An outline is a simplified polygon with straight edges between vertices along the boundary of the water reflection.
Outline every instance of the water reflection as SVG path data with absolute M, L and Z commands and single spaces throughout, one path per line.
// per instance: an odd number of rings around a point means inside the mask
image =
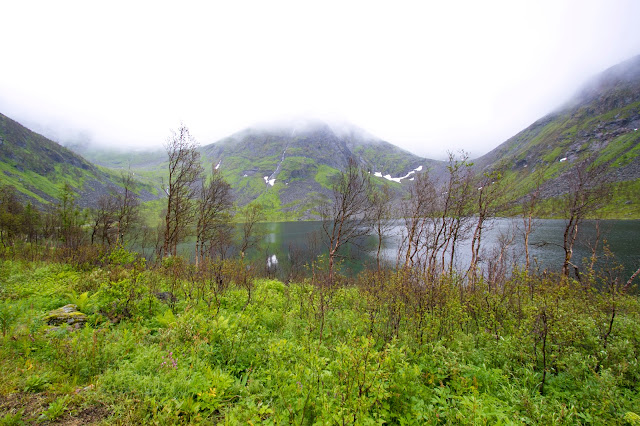
M 289 262 L 299 257 L 301 251 L 308 254 L 307 262 L 314 254 L 323 252 L 321 239 L 322 229 L 322 222 L 281 222 L 263 224 L 265 235 L 264 240 L 267 258 L 274 255 L 282 262 Z M 603 240 L 624 268 L 623 277 L 629 277 L 640 265 L 640 221 L 618 220 L 600 221 L 600 247 L 597 253 L 601 259 L 603 254 L 602 244 Z M 531 265 L 540 270 L 560 271 L 564 254 L 562 247 L 564 220 L 559 220 L 537 220 L 530 238 L 530 249 Z M 483 256 L 480 261 L 480 267 L 487 263 L 494 250 L 505 240 L 512 240 L 508 250 L 512 262 L 524 265 L 524 240 L 520 219 L 496 219 L 483 232 Z M 375 265 L 377 250 L 377 237 L 370 237 L 365 241 L 360 241 L 360 247 L 351 247 L 346 262 L 347 268 L 356 273 L 367 265 Z M 574 249 L 574 263 L 581 264 L 585 258 L 589 258 L 592 252 L 591 247 L 597 238 L 596 221 L 585 221 L 580 228 L 580 234 Z M 395 222 L 384 241 L 382 256 L 385 262 L 391 266 L 395 265 L 401 243 L 404 228 L 400 222 Z M 456 247 L 455 265 L 458 270 L 463 270 L 468 267 L 471 257 L 470 239 L 466 238 Z
M 259 228 L 262 235 L 262 247 L 251 254 L 249 259 L 259 262 L 269 274 L 285 280 L 293 270 L 301 274 L 305 273 L 304 265 L 326 251 L 323 242 L 322 222 L 286 222 L 262 223 Z M 627 280 L 640 265 L 640 220 L 608 220 L 600 222 L 600 247 L 597 253 L 601 260 L 595 266 L 602 266 L 603 260 L 602 241 L 606 243 L 618 262 L 623 266 L 622 278 Z M 560 271 L 564 256 L 562 245 L 565 220 L 538 220 L 530 237 L 530 255 L 532 267 L 539 270 Z M 513 239 L 508 251 L 510 262 L 524 266 L 524 249 L 521 219 L 496 219 L 483 232 L 482 246 L 483 251 L 479 264 L 481 268 L 486 267 L 491 259 L 492 254 L 504 239 Z M 377 237 L 372 236 L 359 241 L 358 246 L 352 246 L 344 253 L 343 272 L 350 274 L 358 273 L 365 267 L 372 267 L 376 264 L 377 248 Z M 592 255 L 591 247 L 597 236 L 595 221 L 585 221 L 580 228 L 580 234 L 574 249 L 573 262 L 580 266 Z M 383 242 L 382 259 L 389 266 L 395 266 L 404 228 L 400 221 L 395 221 Z M 454 266 L 459 271 L 467 271 L 471 258 L 470 239 L 465 239 L 457 245 Z M 192 258 L 194 251 L 194 242 L 181 244 L 178 249 L 180 254 Z M 230 251 L 229 256 L 235 255 Z

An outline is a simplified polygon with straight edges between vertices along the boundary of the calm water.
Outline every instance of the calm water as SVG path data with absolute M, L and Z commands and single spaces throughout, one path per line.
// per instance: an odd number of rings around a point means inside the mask
M 263 224 L 265 233 L 264 244 L 264 253 L 271 266 L 285 267 L 289 262 L 300 262 L 300 258 L 314 255 L 321 251 L 322 244 L 320 237 L 322 230 L 322 222 L 282 222 Z M 616 258 L 624 267 L 623 279 L 627 279 L 640 265 L 640 221 L 607 220 L 600 221 L 601 239 L 605 239 Z M 530 252 L 532 263 L 540 269 L 559 270 L 563 260 L 562 242 L 564 229 L 564 220 L 538 220 L 530 239 Z M 522 231 L 518 230 L 522 220 L 514 219 L 497 219 L 483 234 L 483 247 L 488 255 L 492 248 L 496 247 L 501 235 L 514 234 L 513 242 L 510 247 L 510 252 L 516 262 L 524 264 L 524 249 Z M 581 225 L 579 238 L 574 249 L 573 262 L 578 264 L 592 253 L 588 245 L 594 241 L 596 233 L 594 221 L 586 221 Z M 367 264 L 375 264 L 375 256 L 376 238 L 370 238 L 363 249 L 351 249 L 351 259 L 348 264 L 353 269 L 360 269 Z M 389 263 L 394 264 L 399 246 L 402 227 L 395 226 L 385 241 L 384 255 Z M 459 246 L 456 264 L 463 268 L 470 262 L 470 245 L 468 241 Z

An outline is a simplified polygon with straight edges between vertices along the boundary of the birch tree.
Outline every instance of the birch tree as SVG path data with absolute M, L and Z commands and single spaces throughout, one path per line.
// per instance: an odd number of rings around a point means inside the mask
M 201 175 L 202 169 L 197 143 L 186 126 L 181 125 L 177 131 L 173 131 L 165 146 L 169 159 L 168 181 L 163 185 L 167 200 L 167 206 L 164 221 L 164 243 L 162 249 L 163 256 L 176 254 L 178 244 L 187 236 L 189 227 L 192 223 L 195 211 L 194 206 L 194 200 L 196 193 L 196 183 Z

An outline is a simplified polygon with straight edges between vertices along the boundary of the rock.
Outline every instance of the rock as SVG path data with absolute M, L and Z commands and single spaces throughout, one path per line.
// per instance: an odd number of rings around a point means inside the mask
M 79 327 L 83 327 L 87 320 L 87 315 L 79 311 L 77 306 L 73 304 L 69 304 L 50 312 L 45 317 L 45 321 L 50 325 L 56 325 L 67 324 Z
M 169 292 L 156 292 L 155 295 L 157 299 L 166 302 L 175 302 L 178 300 L 177 299 L 173 293 Z
M 80 394 L 78 393 L 89 391 L 94 389 L 95 388 L 95 384 L 91 384 L 85 387 L 79 387 L 73 392 L 76 394 Z

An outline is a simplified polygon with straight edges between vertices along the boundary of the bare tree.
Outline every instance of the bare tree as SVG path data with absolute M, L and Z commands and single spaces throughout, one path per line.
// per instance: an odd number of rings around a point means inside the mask
M 0 243 L 5 247 L 13 244 L 14 239 L 17 237 L 20 231 L 20 221 L 23 211 L 23 207 L 18 198 L 17 192 L 14 186 L 8 185 L 3 185 L 0 188 Z
M 412 268 L 414 264 L 420 260 L 419 251 L 425 248 L 425 242 L 433 228 L 430 226 L 433 222 L 434 217 L 437 215 L 437 208 L 438 198 L 436 192 L 436 188 L 427 171 L 416 175 L 409 188 L 409 192 L 407 197 L 402 204 L 402 217 L 404 218 L 406 233 L 403 237 L 402 248 L 399 252 L 405 258 L 400 260 L 405 268 Z
M 496 243 L 491 249 L 489 253 L 486 257 L 486 269 L 483 271 L 486 276 L 490 291 L 493 285 L 496 290 L 500 284 L 507 282 L 507 275 L 510 269 L 509 268 L 515 261 L 515 257 L 511 248 L 516 236 L 515 231 L 511 225 L 507 230 L 501 231 L 497 239 Z
M 112 195 L 102 195 L 98 200 L 96 208 L 92 209 L 90 214 L 92 222 L 91 244 L 94 244 L 99 239 L 102 244 L 111 245 L 117 238 L 117 231 L 116 227 L 118 207 L 116 198 Z
M 480 258 L 482 238 L 482 233 L 490 224 L 500 209 L 505 207 L 501 197 L 507 192 L 502 184 L 502 173 L 499 169 L 492 172 L 483 174 L 481 178 L 476 181 L 478 186 L 475 197 L 475 208 L 473 212 L 475 216 L 475 225 L 471 241 L 471 260 L 469 268 L 469 279 L 473 282 L 475 281 Z
M 237 283 L 242 286 L 247 290 L 247 300 L 243 309 L 247 307 L 252 300 L 253 280 L 256 270 L 249 265 L 245 265 L 245 260 L 246 252 L 250 249 L 258 246 L 264 235 L 257 226 L 259 222 L 265 219 L 264 209 L 262 205 L 256 202 L 253 202 L 244 207 L 241 213 L 244 217 L 244 221 L 242 225 L 241 232 L 240 251 L 241 259 L 240 263 L 241 269 L 237 278 Z
M 196 267 L 203 260 L 206 254 L 214 243 L 214 239 L 219 236 L 222 228 L 226 228 L 230 220 L 228 212 L 232 205 L 231 187 L 223 178 L 220 172 L 214 168 L 211 176 L 208 180 L 202 179 L 198 194 L 197 206 L 196 229 L 196 243 L 195 252 Z
M 562 272 L 565 276 L 569 275 L 570 265 L 577 271 L 577 266 L 572 263 L 573 248 L 578 235 L 579 228 L 584 219 L 596 213 L 598 209 L 604 206 L 611 196 L 609 177 L 607 173 L 608 164 L 595 164 L 593 158 L 588 158 L 575 166 L 566 180 L 567 184 L 567 191 L 564 196 L 562 206 L 566 221 L 563 237 L 564 260 L 562 268 Z
M 40 212 L 32 206 L 31 202 L 27 202 L 22 215 L 21 225 L 22 231 L 26 237 L 28 242 L 33 243 L 38 243 L 38 237 L 42 231 L 41 232 L 42 220 L 42 216 Z
M 122 192 L 115 194 L 117 209 L 116 217 L 117 231 L 117 238 L 119 243 L 125 244 L 126 238 L 131 232 L 136 224 L 140 221 L 139 213 L 140 209 L 140 203 L 139 198 L 135 191 L 136 184 L 133 172 L 129 171 L 121 173 L 121 180 Z
M 221 222 L 216 228 L 213 236 L 208 247 L 209 256 L 222 260 L 226 259 L 234 243 L 234 236 L 235 228 L 230 219 L 226 221 Z
M 91 243 L 94 244 L 99 237 L 102 244 L 106 244 L 110 246 L 115 243 L 125 244 L 125 236 L 129 234 L 134 225 L 139 221 L 139 201 L 137 196 L 134 191 L 135 183 L 133 176 L 133 172 L 121 173 L 122 192 L 113 191 L 108 195 L 104 195 L 99 198 L 96 208 L 92 209 L 90 216 L 92 221 Z
M 391 192 L 388 186 L 385 185 L 380 189 L 373 191 L 371 199 L 371 214 L 373 222 L 374 230 L 377 236 L 377 247 L 376 256 L 377 268 L 380 273 L 381 269 L 381 252 L 385 236 L 394 225 L 391 221 L 392 215 L 391 196 Z
M 473 183 L 470 163 L 465 153 L 459 158 L 449 152 L 448 177 L 441 185 L 436 185 L 426 172 L 416 176 L 410 189 L 409 196 L 402 206 L 407 235 L 403 238 L 402 252 L 404 257 L 404 266 L 412 268 L 418 267 L 430 277 L 447 271 L 452 272 L 457 247 L 460 241 L 468 232 L 470 217 Z
M 54 228 L 58 236 L 64 247 L 68 248 L 77 249 L 82 241 L 83 234 L 82 229 L 84 218 L 83 212 L 79 209 L 76 203 L 76 197 L 71 186 L 65 183 L 62 189 L 58 203 L 55 208 L 55 217 Z
M 447 271 L 451 274 L 453 271 L 456 251 L 459 241 L 463 239 L 469 231 L 471 212 L 471 207 L 473 184 L 472 164 L 468 159 L 468 153 L 462 151 L 459 158 L 449 152 L 449 163 L 448 167 L 449 178 L 443 192 L 445 199 L 441 210 L 442 214 L 439 223 L 439 230 L 434 244 L 433 257 L 441 252 L 441 265 L 443 273 Z M 432 259 L 432 268 L 436 262 Z M 447 253 L 449 258 L 448 263 L 446 259 Z
M 255 201 L 246 206 L 242 211 L 242 215 L 244 216 L 244 221 L 242 225 L 242 232 L 240 244 L 240 249 L 241 259 L 245 257 L 247 251 L 251 248 L 257 246 L 262 236 L 262 234 L 258 232 L 257 224 L 265 219 L 265 215 L 263 206 Z
M 188 228 L 192 221 L 194 213 L 194 199 L 196 192 L 196 183 L 201 174 L 200 154 L 197 149 L 198 145 L 186 126 L 181 125 L 177 132 L 172 131 L 172 135 L 165 146 L 169 159 L 168 182 L 164 185 L 164 190 L 167 196 L 167 208 L 165 213 L 163 255 L 176 254 L 178 244 L 187 234 Z
M 623 288 L 623 291 L 627 291 L 631 286 L 633 282 L 634 279 L 640 275 L 640 268 L 638 268 L 631 276 L 625 284 Z
M 534 214 L 540 198 L 540 193 L 544 175 L 544 169 L 540 167 L 534 173 L 534 188 L 522 199 L 521 208 L 521 216 L 523 224 L 522 234 L 523 232 L 525 255 L 525 270 L 530 270 L 530 248 L 529 239 L 535 225 Z
M 459 160 L 453 153 L 449 153 L 448 177 L 442 184 L 438 185 L 430 179 L 427 173 L 420 174 L 416 177 L 410 190 L 410 195 L 403 207 L 407 230 L 403 252 L 405 256 L 405 266 L 412 267 L 419 265 L 422 270 L 432 277 L 437 274 L 438 270 L 443 273 L 447 270 L 452 271 L 457 246 L 459 241 L 468 231 L 468 226 L 472 183 L 471 166 L 464 152 Z
M 328 240 L 328 275 L 329 284 L 332 285 L 334 280 L 334 271 L 339 252 L 346 244 L 356 242 L 359 238 L 369 234 L 371 229 L 370 203 L 371 199 L 371 184 L 370 175 L 364 170 L 358 167 L 354 160 L 350 159 L 345 171 L 340 173 L 333 186 L 333 198 L 324 205 L 321 212 L 323 224 L 323 230 Z

